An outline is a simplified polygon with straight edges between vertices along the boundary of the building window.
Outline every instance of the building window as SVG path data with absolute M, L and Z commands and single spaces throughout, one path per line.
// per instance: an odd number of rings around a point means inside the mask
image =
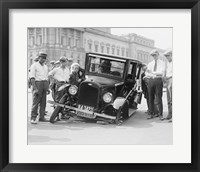
M 98 45 L 95 45 L 95 52 L 98 52 Z
M 144 57 L 143 59 L 143 54 L 141 54 L 141 60 L 143 63 Z
M 93 41 L 90 39 L 86 42 L 88 42 L 88 50 L 91 51 L 92 51 L 92 45 Z
M 101 53 L 104 53 L 104 46 L 101 46 Z
M 98 41 L 94 41 L 94 45 L 95 51 L 96 52 L 100 51 L 98 50 L 99 46 L 99 42 Z
M 117 55 L 120 55 L 120 49 L 117 49 Z
M 104 53 L 104 47 L 105 45 L 102 41 L 100 44 L 101 49 L 101 53 Z
M 69 29 L 69 33 L 73 38 L 74 36 L 74 29 Z
M 81 32 L 77 30 L 76 32 L 75 30 L 76 37 L 80 38 L 81 36 Z
M 34 37 L 32 36 L 31 35 L 29 45 L 32 46 L 34 45 Z
M 80 41 L 81 40 L 77 39 L 75 41 L 75 46 L 78 48 L 80 48 Z
M 106 45 L 106 53 L 109 54 L 110 54 L 110 44 L 108 42 Z
M 42 36 L 40 34 L 37 38 L 37 45 L 41 45 L 42 41 Z
M 37 36 L 39 34 L 41 34 L 41 30 L 42 32 L 41 28 L 37 28 L 36 31 Z
M 112 48 L 111 48 L 113 56 L 115 53 L 115 45 L 112 45 Z
M 116 48 L 112 47 L 112 52 L 113 56 L 115 53 L 115 49 Z
M 141 55 L 142 54 L 138 53 L 138 60 L 141 60 Z
M 74 41 L 72 37 L 69 37 L 68 40 L 69 40 L 68 45 L 71 47 L 75 46 L 74 45 Z
M 29 28 L 29 34 L 33 35 L 34 33 L 34 29 L 33 28 Z
M 124 56 L 124 50 L 123 48 L 121 54 L 122 52 L 122 56 Z
M 66 37 L 63 35 L 61 38 L 61 45 L 66 46 L 67 45 L 66 42 Z
M 75 31 L 74 37 L 75 39 L 75 46 L 78 48 L 82 47 L 81 46 L 81 32 L 79 31 Z
M 69 37 L 68 40 L 68 46 L 70 46 L 71 40 L 73 38 Z
M 109 52 L 110 48 L 110 47 L 107 46 L 107 54 L 111 53 Z
M 146 55 L 145 55 L 145 62 L 146 64 L 148 60 L 148 56 Z
M 126 57 L 128 57 L 129 56 L 128 51 L 127 49 L 126 53 Z
M 90 42 L 88 45 L 89 51 L 92 51 L 92 44 Z

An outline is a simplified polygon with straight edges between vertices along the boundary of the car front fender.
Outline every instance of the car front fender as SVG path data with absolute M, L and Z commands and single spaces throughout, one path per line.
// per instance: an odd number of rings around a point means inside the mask
M 120 97 L 118 97 L 114 100 L 113 105 L 114 109 L 118 110 L 126 101 L 126 98 Z

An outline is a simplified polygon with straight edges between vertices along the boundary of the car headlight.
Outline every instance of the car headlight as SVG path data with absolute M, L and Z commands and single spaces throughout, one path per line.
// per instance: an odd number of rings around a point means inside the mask
M 103 99 L 105 103 L 110 103 L 112 100 L 112 93 L 107 92 L 107 94 L 106 92 L 103 96 Z
M 74 85 L 73 85 L 69 87 L 69 92 L 71 95 L 75 95 L 77 93 L 78 89 L 78 87 Z

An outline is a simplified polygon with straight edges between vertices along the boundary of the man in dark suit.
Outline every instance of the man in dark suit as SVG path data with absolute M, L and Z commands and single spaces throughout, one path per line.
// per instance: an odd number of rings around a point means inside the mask
M 164 120 L 163 115 L 163 105 L 162 101 L 163 89 L 163 79 L 165 71 L 165 65 L 163 61 L 159 59 L 159 54 L 158 50 L 155 49 L 151 51 L 150 54 L 153 58 L 153 61 L 152 61 L 148 64 L 147 69 L 146 75 L 150 78 L 148 84 L 149 103 L 149 106 L 148 119 L 152 119 L 154 117 L 155 107 L 155 98 L 156 98 L 158 109 L 158 113 L 157 115 L 159 116 L 160 120 Z

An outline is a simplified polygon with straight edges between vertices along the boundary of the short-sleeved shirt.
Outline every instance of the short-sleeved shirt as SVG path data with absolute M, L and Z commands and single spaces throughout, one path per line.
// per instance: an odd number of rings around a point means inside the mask
M 64 69 L 60 67 L 56 68 L 53 69 L 53 70 L 49 72 L 49 76 L 53 76 L 54 78 L 55 79 L 59 81 L 60 82 L 69 82 L 70 72 L 69 68 L 67 67 L 64 68 Z
M 39 62 L 35 62 L 37 63 L 32 64 L 30 72 L 30 78 L 35 78 L 36 81 L 41 81 L 48 80 L 48 68 L 45 64 L 41 65 Z
M 155 72 L 162 73 L 163 76 L 165 72 L 165 64 L 162 60 L 158 59 L 157 62 L 157 66 L 156 71 L 154 71 L 155 61 L 156 60 L 154 60 L 148 64 L 147 69 L 151 71 L 151 72 Z
M 167 79 L 168 78 L 172 77 L 172 62 L 167 62 L 166 75 Z

